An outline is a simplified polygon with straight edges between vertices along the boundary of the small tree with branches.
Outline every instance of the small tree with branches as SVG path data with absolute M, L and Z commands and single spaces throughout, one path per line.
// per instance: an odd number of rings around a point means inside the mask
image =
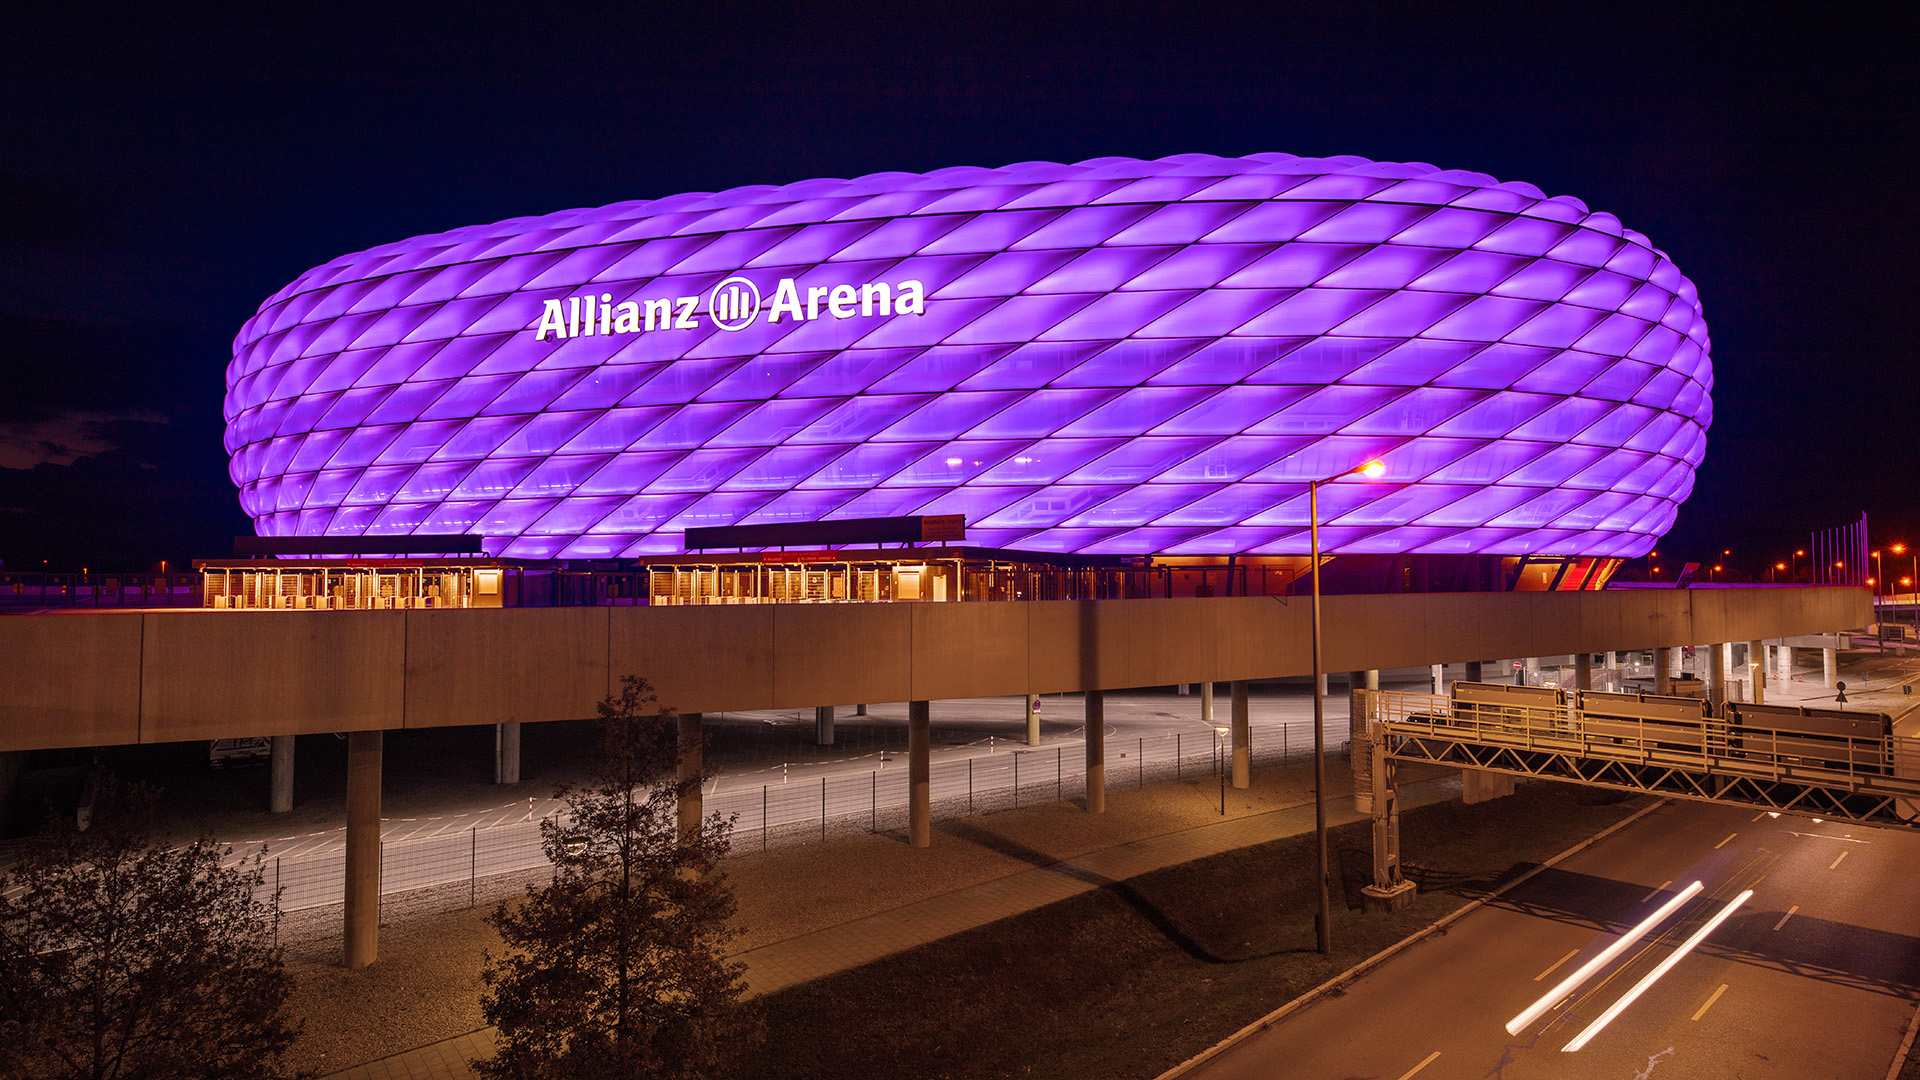
M 728 851 L 731 822 L 714 813 L 693 834 L 680 835 L 677 804 L 684 787 L 701 779 L 678 780 L 678 728 L 646 680 L 628 675 L 620 691 L 601 702 L 602 740 L 590 787 L 557 791 L 566 808 L 541 823 L 543 849 L 555 868 L 550 884 L 531 886 L 517 904 L 502 902 L 488 918 L 507 946 L 504 955 L 485 958 L 483 1014 L 499 1031 L 498 1053 L 474 1067 L 492 1080 L 634 1077 L 706 1078 L 724 1075 L 734 1055 L 759 1035 L 758 1014 L 742 1001 L 744 964 L 725 960 L 725 947 L 739 935 L 729 924 L 735 908 L 731 887 L 716 863 Z
M 275 937 L 277 909 L 256 896 L 263 879 L 259 856 L 234 868 L 221 865 L 230 849 L 204 838 L 182 847 L 159 846 L 151 838 L 155 792 L 141 786 L 123 788 L 106 778 L 89 828 L 81 832 L 71 820 L 59 821 L 25 845 L 18 862 L 0 877 L 0 1076 L 89 1080 L 167 1080 L 171 1078 L 268 1078 L 285 1076 L 282 1057 L 298 1033 L 282 1011 L 291 986 Z

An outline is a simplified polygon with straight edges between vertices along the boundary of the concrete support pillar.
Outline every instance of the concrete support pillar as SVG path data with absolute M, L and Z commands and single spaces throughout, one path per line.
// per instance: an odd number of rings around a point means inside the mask
M 1041 741 L 1040 730 L 1040 695 L 1031 694 L 1026 697 L 1025 703 L 1026 723 L 1026 745 L 1031 746 L 1039 746 Z
M 1376 668 L 1358 673 L 1362 678 L 1361 689 L 1379 690 L 1379 672 Z
M 1778 665 L 1778 679 L 1784 683 L 1791 683 L 1793 676 L 1794 665 L 1793 654 L 1793 646 L 1783 641 L 1776 649 L 1776 657 Z
M 1604 667 L 1610 670 L 1619 668 L 1618 653 L 1614 651 L 1605 652 L 1604 661 Z
M 1087 810 L 1092 813 L 1103 813 L 1105 808 L 1104 765 L 1104 692 L 1095 690 L 1085 693 L 1085 740 L 1086 802 Z
M 1705 646 L 1704 650 L 1707 658 L 1706 689 L 1707 697 L 1714 715 L 1718 716 L 1727 700 L 1727 676 L 1726 651 L 1719 646 Z M 1696 659 L 1702 650 L 1696 649 Z
M 1837 649 L 1831 648 L 1822 648 L 1824 683 L 1829 690 L 1835 686 L 1837 679 Z
M 1751 640 L 1748 645 L 1748 670 L 1750 674 L 1750 701 L 1756 705 L 1765 703 L 1765 688 L 1767 676 L 1767 667 L 1764 642 Z
M 1722 701 L 1740 701 L 1740 685 L 1735 680 L 1736 675 L 1741 669 L 1736 666 L 1735 645 L 1731 642 L 1724 642 L 1719 647 L 1719 669 L 1722 677 L 1724 693 Z
M 1431 666 L 1430 680 L 1432 693 L 1437 695 L 1446 694 L 1445 665 L 1437 664 Z
M 1574 678 L 1575 688 L 1579 690 L 1592 690 L 1592 657 L 1591 653 L 1581 652 L 1574 655 L 1574 664 L 1575 674 Z
M 912 847 L 930 847 L 930 701 L 909 701 L 908 706 L 909 761 L 909 836 Z
M 1211 681 L 1200 684 L 1201 695 L 1201 717 L 1203 724 L 1210 727 L 1214 726 L 1214 703 L 1215 685 Z
M 835 732 L 834 728 L 836 713 L 836 706 L 817 706 L 815 710 L 816 730 L 816 744 L 822 746 L 830 746 L 835 744 Z
M 1515 790 L 1515 778 L 1511 775 L 1475 769 L 1462 770 L 1462 802 L 1470 805 L 1513 794 Z
M 1359 673 L 1354 673 L 1356 677 L 1349 682 L 1349 761 L 1352 777 L 1355 808 L 1359 813 L 1372 813 L 1377 787 L 1374 771 L 1375 757 L 1371 750 L 1373 733 L 1368 725 L 1372 695 L 1367 692 L 1358 677 Z
M 679 714 L 678 719 L 677 748 L 677 778 L 679 785 L 677 804 L 677 823 L 682 845 L 689 844 L 698 837 L 703 815 L 703 717 L 700 712 Z
M 351 731 L 348 736 L 347 816 L 345 841 L 344 928 L 346 966 L 350 969 L 364 969 L 377 959 L 381 860 L 381 795 L 383 731 Z
M 1191 685 L 1186 683 L 1182 683 L 1176 685 L 1176 694 L 1179 696 L 1189 696 L 1191 692 Z
M 1652 651 L 1655 683 L 1654 692 L 1659 695 L 1670 695 L 1672 691 L 1672 680 L 1675 650 L 1668 648 L 1657 648 Z
M 1464 674 L 1463 681 L 1474 682 L 1484 682 L 1484 674 L 1483 661 L 1469 661 L 1464 664 Z
M 1524 659 L 1523 668 L 1520 679 L 1515 680 L 1522 685 L 1538 685 L 1541 680 L 1541 664 L 1538 657 L 1529 657 Z
M 271 737 L 270 768 L 270 786 L 269 813 L 287 813 L 292 809 L 293 799 L 295 760 L 295 737 L 291 735 Z
M 1677 676 L 1685 670 L 1685 653 L 1683 647 L 1672 647 L 1667 650 L 1670 660 L 1670 670 L 1672 674 Z M 1699 673 L 1697 669 L 1694 676 L 1699 677 Z M 1696 669 L 1698 665 L 1696 661 Z
M 519 784 L 521 773 L 521 732 L 519 723 L 496 724 L 496 754 L 494 783 L 504 785 Z
M 1250 714 L 1248 696 L 1248 683 L 1242 680 L 1230 682 L 1232 758 L 1232 783 L 1235 788 L 1243 789 L 1250 786 Z
M 855 715 L 858 716 L 863 717 L 868 715 L 868 705 L 864 704 L 855 705 Z

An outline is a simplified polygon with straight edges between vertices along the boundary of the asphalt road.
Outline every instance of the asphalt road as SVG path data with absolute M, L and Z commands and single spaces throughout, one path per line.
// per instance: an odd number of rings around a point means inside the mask
M 1865 1078 L 1884 1078 L 1920 996 L 1920 835 L 1692 803 L 1664 806 L 1381 966 L 1346 989 L 1258 1034 L 1190 1074 L 1204 1080 L 1522 1078 Z M 1509 1036 L 1504 1025 L 1696 880 L 1703 891 L 1535 1021 Z M 1562 1049 L 1735 898 L 1749 888 L 1753 896 L 1577 1052 Z

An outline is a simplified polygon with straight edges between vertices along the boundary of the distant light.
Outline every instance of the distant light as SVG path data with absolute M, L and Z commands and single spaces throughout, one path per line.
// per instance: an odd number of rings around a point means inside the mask
M 1363 465 L 1359 471 L 1370 479 L 1376 479 L 1385 474 L 1386 466 L 1384 462 L 1376 460 Z
M 952 457 L 945 459 L 945 464 L 951 467 L 956 467 L 963 464 L 963 459 L 958 457 Z
M 1781 815 L 1777 812 L 1768 812 L 1767 816 L 1772 819 L 1776 819 Z

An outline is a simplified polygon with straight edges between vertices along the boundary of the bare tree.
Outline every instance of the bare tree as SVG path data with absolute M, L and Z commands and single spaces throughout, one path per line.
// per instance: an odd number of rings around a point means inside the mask
M 274 940 L 277 910 L 255 896 L 263 877 L 258 858 L 238 867 L 221 866 L 229 849 L 205 838 L 179 848 L 155 844 L 151 836 L 154 793 L 141 786 L 122 788 L 106 779 L 89 828 L 82 832 L 68 819 L 26 844 L 18 863 L 0 877 L 0 1076 L 94 1080 L 164 1080 L 168 1078 L 268 1078 L 284 1076 L 282 1057 L 298 1033 L 282 1011 L 291 983 Z
M 645 680 L 628 675 L 620 691 L 599 704 L 604 736 L 590 787 L 557 792 L 566 809 L 542 823 L 543 848 L 555 867 L 550 884 L 530 887 L 518 904 L 503 902 L 489 917 L 508 951 L 486 957 L 483 1015 L 500 1030 L 498 1054 L 474 1066 L 492 1080 L 634 1077 L 708 1078 L 724 1075 L 736 1053 L 759 1036 L 758 1013 L 742 1001 L 744 964 L 725 960 L 725 948 L 740 933 L 729 924 L 735 909 L 731 886 L 716 864 L 728 849 L 731 822 L 714 813 L 693 834 L 680 836 L 677 726 Z

